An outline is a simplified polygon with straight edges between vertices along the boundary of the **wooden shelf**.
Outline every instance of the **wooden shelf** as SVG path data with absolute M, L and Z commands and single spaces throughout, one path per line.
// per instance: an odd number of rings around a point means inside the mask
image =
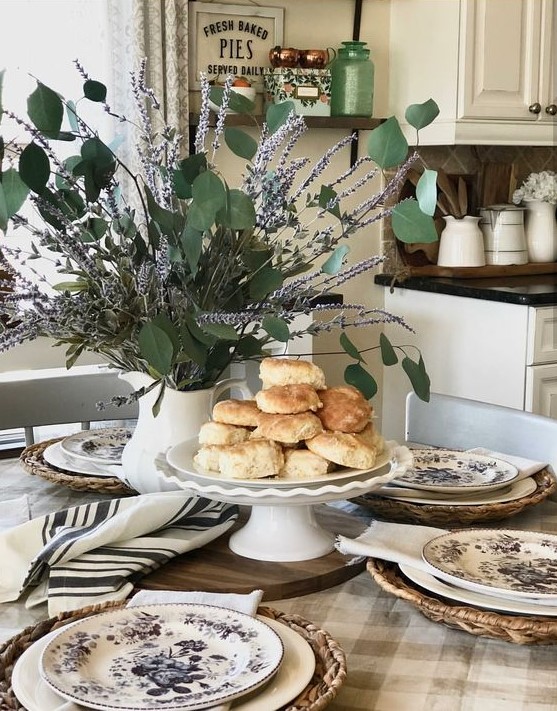
M 370 130 L 381 124 L 385 120 L 380 118 L 350 117 L 333 117 L 305 116 L 305 121 L 308 128 L 328 128 L 350 130 Z M 243 114 L 228 114 L 226 120 L 226 124 L 230 126 L 254 126 L 254 121 L 261 126 L 265 119 L 263 114 L 251 116 Z M 194 126 L 198 125 L 199 119 L 199 113 L 190 112 L 189 117 L 189 123 Z M 210 125 L 214 125 L 215 121 L 215 114 L 212 113 L 210 119 Z

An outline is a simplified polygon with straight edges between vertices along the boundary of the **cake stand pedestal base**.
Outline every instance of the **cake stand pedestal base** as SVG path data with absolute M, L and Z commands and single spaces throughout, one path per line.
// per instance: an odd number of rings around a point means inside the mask
M 272 506 L 253 506 L 247 523 L 240 529 L 231 534 L 228 544 L 234 553 L 252 559 L 277 562 L 300 561 L 321 557 L 333 551 L 335 536 L 333 532 L 320 526 L 314 512 L 314 505 Z
M 349 566 L 349 559 L 335 550 L 310 560 L 286 561 L 262 561 L 240 555 L 231 550 L 230 538 L 245 526 L 251 511 L 249 507 L 241 507 L 240 518 L 228 533 L 202 547 L 170 561 L 160 568 L 139 581 L 138 587 L 155 590 L 199 590 L 213 592 L 247 593 L 255 589 L 264 589 L 263 600 L 278 600 L 308 594 L 330 588 L 354 577 L 365 570 L 365 561 Z M 335 508 L 322 504 L 310 506 L 319 528 L 329 532 L 331 542 L 336 534 L 355 537 L 362 533 L 367 526 L 367 521 Z

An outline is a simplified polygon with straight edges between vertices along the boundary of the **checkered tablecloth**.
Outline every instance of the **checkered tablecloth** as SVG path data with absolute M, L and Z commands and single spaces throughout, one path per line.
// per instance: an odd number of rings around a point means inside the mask
M 348 677 L 338 696 L 328 708 L 332 711 L 546 711 L 557 708 L 557 646 L 520 646 L 479 637 L 429 621 L 408 603 L 393 596 L 379 588 L 366 572 L 337 587 L 297 598 L 265 602 L 276 609 L 301 615 L 327 631 L 341 644 L 347 655 Z M 28 494 L 33 516 L 88 501 L 99 500 L 103 496 L 75 492 L 27 475 L 14 460 L 0 460 L 0 500 Z M 557 500 L 549 500 L 498 525 L 500 526 L 557 532 Z M 45 617 L 45 610 L 38 608 L 26 609 L 23 602 L 3 604 L 0 610 L 0 641 Z

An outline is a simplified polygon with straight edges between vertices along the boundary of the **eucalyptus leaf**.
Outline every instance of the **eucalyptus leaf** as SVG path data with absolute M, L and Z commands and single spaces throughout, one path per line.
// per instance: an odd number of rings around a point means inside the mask
M 73 131 L 77 133 L 79 128 L 77 117 L 77 112 L 75 102 L 68 100 L 66 103 L 66 116 L 67 114 L 69 124 Z
M 63 164 L 66 170 L 70 175 L 73 174 L 74 168 L 82 162 L 82 158 L 78 155 L 73 155 L 64 160 Z M 55 179 L 55 184 L 58 189 L 70 189 L 73 185 L 61 174 L 56 172 Z
M 399 165 L 405 160 L 408 154 L 408 144 L 400 128 L 398 121 L 393 115 L 370 132 L 368 143 L 368 155 L 380 167 L 384 169 Z
M 0 185 L 0 230 L 6 231 L 8 227 L 8 211 L 6 203 L 6 199 L 4 190 L 2 182 Z
M 424 362 L 421 355 L 417 363 L 406 356 L 403 359 L 401 364 L 403 369 L 407 375 L 409 379 L 414 391 L 419 398 L 428 403 L 430 399 L 430 379 L 426 371 Z
M 251 298 L 257 301 L 262 300 L 272 292 L 281 287 L 283 283 L 283 276 L 281 270 L 271 267 L 264 267 L 253 275 L 249 283 L 249 293 Z
M 255 337 L 251 335 L 247 335 L 240 338 L 235 351 L 241 356 L 245 358 L 253 357 L 262 354 L 262 346 L 259 340 Z
M 199 260 L 202 253 L 203 237 L 203 233 L 187 224 L 183 230 L 181 236 L 181 241 L 189 268 L 194 277 L 197 273 Z
M 23 150 L 19 159 L 19 174 L 21 179 L 30 189 L 39 194 L 42 193 L 50 177 L 50 162 L 45 150 L 34 142 L 30 142 Z
M 178 332 L 173 323 L 167 314 L 163 312 L 161 312 L 152 319 L 151 323 L 165 332 L 172 343 L 174 352 L 175 353 L 180 349 L 180 337 Z
M 183 352 L 187 355 L 189 359 L 201 366 L 203 366 L 207 357 L 207 348 L 204 344 L 193 337 L 186 325 L 183 325 L 180 333 Z
M 416 195 L 418 202 L 421 211 L 427 215 L 432 216 L 434 215 L 437 203 L 437 171 L 425 169 L 417 183 L 416 190 Z
M 257 151 L 258 147 L 257 141 L 251 136 L 244 131 L 235 127 L 226 127 L 224 131 L 224 137 L 226 144 L 233 153 L 238 156 L 247 160 L 251 160 Z
M 358 363 L 347 366 L 344 372 L 344 378 L 347 384 L 357 388 L 363 395 L 366 399 L 370 399 L 377 393 L 378 387 L 374 378 Z
M 348 246 L 345 245 L 337 247 L 331 255 L 325 262 L 322 267 L 322 271 L 327 274 L 333 275 L 339 272 L 343 265 L 344 258 L 348 253 L 350 251 Z
M 242 260 L 246 267 L 251 271 L 256 271 L 273 258 L 273 251 L 262 244 L 258 249 L 247 249 L 242 252 Z
M 387 336 L 382 332 L 379 337 L 381 357 L 382 357 L 382 361 L 385 366 L 390 366 L 398 363 L 398 358 L 396 352 Z
M 77 292 L 86 290 L 89 287 L 85 281 L 68 281 L 55 284 L 51 287 L 57 291 L 63 292 L 65 291 L 72 292 Z
M 325 209 L 339 219 L 341 218 L 339 202 L 335 202 L 332 207 L 328 206 L 335 201 L 337 197 L 337 193 L 329 185 L 322 185 L 320 190 L 319 199 L 319 206 L 324 209 Z
M 233 326 L 227 324 L 213 323 L 204 323 L 201 327 L 205 332 L 218 338 L 230 341 L 235 341 L 239 340 L 239 335 L 236 331 Z
M 107 88 L 105 85 L 98 81 L 88 79 L 84 82 L 83 87 L 84 96 L 91 101 L 96 102 L 104 102 L 106 98 L 107 94 Z
M 180 161 L 178 169 L 173 172 L 174 185 L 177 196 L 182 199 L 189 199 L 192 195 L 192 184 L 196 177 L 206 170 L 207 166 L 206 156 L 203 152 L 191 155 Z
M 60 130 L 63 118 L 64 109 L 62 101 L 59 95 L 51 89 L 39 81 L 36 88 L 28 98 L 27 103 L 27 110 L 29 118 L 38 130 L 43 133 L 49 135 L 56 135 Z
M 168 375 L 171 371 L 174 353 L 174 345 L 168 334 L 159 326 L 151 322 L 146 322 L 142 327 L 138 335 L 138 344 L 141 355 L 160 377 Z
M 248 114 L 253 113 L 255 106 L 254 101 L 245 96 L 234 91 L 234 87 L 232 87 L 229 99 L 229 109 L 238 114 Z
M 353 358 L 359 362 L 363 360 L 363 359 L 358 349 L 352 342 L 344 331 L 340 335 L 339 341 L 341 346 L 346 353 Z
M 162 232 L 166 234 L 171 233 L 174 226 L 174 213 L 162 207 L 157 203 L 151 191 L 148 186 L 145 186 L 145 190 L 147 201 L 147 205 L 149 213 L 152 218 L 160 227 Z
M 393 230 L 397 238 L 406 243 L 430 243 L 438 240 L 438 236 L 433 219 L 431 216 L 425 214 L 421 211 L 418 202 L 412 198 L 399 203 L 393 208 L 391 217 Z
M 217 223 L 235 230 L 245 230 L 253 228 L 256 222 L 256 214 L 255 207 L 251 198 L 242 191 L 238 189 L 231 189 L 228 194 L 228 199 L 226 208 L 222 208 L 217 212 L 216 219 Z
M 29 192 L 29 188 L 23 181 L 15 168 L 10 168 L 2 173 L 1 180 L 5 202 L 6 216 L 9 218 L 16 214 L 25 201 Z
M 291 101 L 286 101 L 276 104 L 270 104 L 266 111 L 266 122 L 269 134 L 271 135 L 286 122 L 290 114 L 291 113 L 295 113 L 295 104 Z
M 271 337 L 280 342 L 287 342 L 290 338 L 290 331 L 287 322 L 280 318 L 268 315 L 262 319 L 262 327 Z
M 409 124 L 418 130 L 422 129 L 432 123 L 439 114 L 439 108 L 436 102 L 430 98 L 425 103 L 409 105 L 406 110 L 405 117 Z
M 194 181 L 192 185 L 192 194 L 193 202 L 190 208 L 190 214 L 188 214 L 188 222 L 194 227 L 201 230 L 209 229 L 213 225 L 217 212 L 226 206 L 226 189 L 220 178 L 210 171 L 205 171 L 199 175 Z

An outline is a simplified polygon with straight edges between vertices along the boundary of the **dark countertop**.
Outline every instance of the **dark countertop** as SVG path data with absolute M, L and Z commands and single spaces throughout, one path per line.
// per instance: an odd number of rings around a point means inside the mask
M 443 277 L 423 277 L 416 276 L 393 282 L 393 276 L 386 274 L 375 275 L 374 282 L 384 286 L 393 286 L 414 290 L 516 304 L 531 305 L 557 305 L 557 274 L 549 274 L 526 276 L 496 277 L 477 279 L 462 279 Z

